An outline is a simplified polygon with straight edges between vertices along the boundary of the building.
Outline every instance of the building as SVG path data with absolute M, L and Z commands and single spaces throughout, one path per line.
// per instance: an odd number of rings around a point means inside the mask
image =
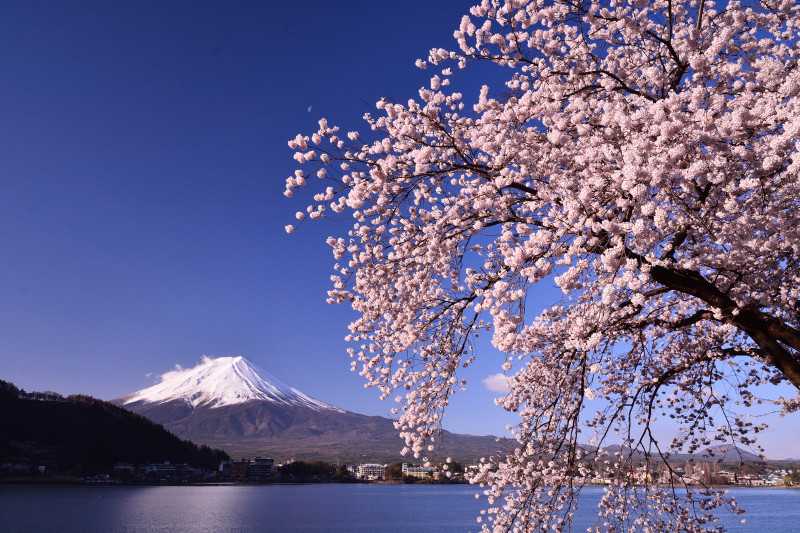
M 247 478 L 258 480 L 263 480 L 274 476 L 275 472 L 274 458 L 256 457 L 249 465 L 247 471 Z
M 114 472 L 129 475 L 133 475 L 136 469 L 133 464 L 127 463 L 118 463 L 114 465 Z
M 403 477 L 412 477 L 420 479 L 431 479 L 438 480 L 440 472 L 438 468 L 434 467 L 420 467 L 410 466 L 406 463 L 403 463 L 402 467 Z
M 160 480 L 170 480 L 174 478 L 176 473 L 176 467 L 168 461 L 164 463 L 150 464 L 143 468 L 145 475 L 156 478 Z
M 385 470 L 387 465 L 373 464 L 369 463 L 367 464 L 362 464 L 357 467 L 356 476 L 358 479 L 377 480 L 383 480 L 385 477 Z
M 245 479 L 247 476 L 250 463 L 248 460 L 243 460 L 239 461 L 231 461 L 231 476 L 235 479 Z

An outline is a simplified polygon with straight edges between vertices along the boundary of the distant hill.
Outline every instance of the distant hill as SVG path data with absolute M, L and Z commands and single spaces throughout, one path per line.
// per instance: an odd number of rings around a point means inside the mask
M 724 462 L 763 462 L 764 460 L 759 456 L 751 452 L 742 449 L 730 444 L 724 444 L 706 448 L 694 456 L 702 460 L 716 460 Z
M 274 457 L 277 461 L 315 459 L 348 462 L 387 462 L 403 459 L 399 452 L 405 446 L 390 418 L 353 413 L 314 399 L 281 381 L 241 357 L 224 357 L 215 359 L 206 358 L 194 368 L 169 372 L 158 385 L 111 401 L 163 425 L 179 436 L 226 450 L 234 457 L 264 455 Z M 431 458 L 450 456 L 462 462 L 470 462 L 493 453 L 502 446 L 491 436 L 461 435 L 444 432 L 439 449 L 430 454 Z
M 80 475 L 108 472 L 118 462 L 137 464 L 158 463 L 168 461 L 213 469 L 217 468 L 221 460 L 228 459 L 227 453 L 204 446 L 199 447 L 170 433 L 161 426 L 143 417 L 104 401 L 81 395 L 64 397 L 54 393 L 25 393 L 10 383 L 0 380 L 0 473 L 4 464 L 9 468 L 14 465 L 46 466 L 49 470 Z
M 708 447 L 693 454 L 683 453 L 677 453 L 669 456 L 669 461 L 715 461 L 723 463 L 757 463 L 764 462 L 764 459 L 753 453 L 730 444 L 722 444 Z M 611 454 L 619 452 L 627 453 L 628 448 L 624 448 L 619 445 L 603 446 L 603 450 Z M 633 453 L 634 459 L 643 459 L 645 455 L 638 451 Z M 584 446 L 584 450 L 595 450 L 595 447 L 588 446 Z

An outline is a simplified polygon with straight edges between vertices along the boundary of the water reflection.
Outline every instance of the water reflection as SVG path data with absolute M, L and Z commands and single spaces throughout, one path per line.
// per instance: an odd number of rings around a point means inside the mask
M 0 486 L 0 532 L 30 533 L 104 531 L 124 533 L 216 533 L 220 532 L 343 533 L 380 531 L 384 533 L 433 532 L 452 533 L 480 530 L 475 518 L 486 501 L 473 497 L 480 489 L 469 486 L 398 485 L 346 485 L 317 485 L 144 487 L 30 486 Z M 741 517 L 723 515 L 720 523 L 730 532 L 775 531 L 800 531 L 800 491 L 788 489 L 733 489 L 742 506 L 748 510 L 746 524 L 740 524 Z M 582 493 L 573 531 L 582 531 L 594 524 L 596 505 L 602 494 L 602 487 L 587 487 Z

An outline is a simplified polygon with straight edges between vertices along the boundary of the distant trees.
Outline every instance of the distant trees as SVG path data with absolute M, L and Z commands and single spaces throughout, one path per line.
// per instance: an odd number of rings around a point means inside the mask
M 298 162 L 307 166 L 286 180 L 286 195 L 292 196 L 314 176 L 327 180 L 298 219 L 347 214 L 354 220 L 349 236 L 328 238 L 337 262 L 330 302 L 347 302 L 361 315 L 350 325 L 354 367 L 386 397 L 398 397 L 397 426 L 415 456 L 424 454 L 438 430 L 450 396 L 465 385 L 457 372 L 474 361 L 474 337 L 488 330 L 511 389 L 500 404 L 522 418 L 514 430 L 518 446 L 484 467 L 474 480 L 490 484 L 487 530 L 567 529 L 590 463 L 606 464 L 618 472 L 600 505 L 596 530 L 698 531 L 713 520 L 712 509 L 734 504 L 714 490 L 666 491 L 645 481 L 650 462 L 666 464 L 670 454 L 723 442 L 751 446 L 763 425 L 746 417 L 742 410 L 761 401 L 758 389 L 783 382 L 800 388 L 800 118 L 800 4 L 791 0 L 738 1 L 686 0 L 482 0 L 456 29 L 457 50 L 434 49 L 418 66 L 437 69 L 428 86 L 406 104 L 382 99 L 366 118 L 369 132 L 342 132 L 322 119 L 317 132 L 289 141 Z M 476 63 L 492 63 L 506 72 L 504 88 L 484 86 L 473 100 L 449 87 L 459 71 Z M 650 424 L 659 417 L 677 417 L 682 430 L 671 440 L 657 440 Z M 536 315 L 536 284 L 557 284 L 564 296 Z M 775 398 L 776 405 L 788 413 L 800 408 L 800 398 Z M 610 455 L 602 447 L 615 440 L 624 445 Z
M 345 465 L 338 465 L 319 460 L 311 460 L 307 461 L 293 461 L 279 466 L 278 471 L 282 477 L 287 477 L 304 479 L 315 478 L 327 478 L 340 480 L 353 477 Z
M 12 383 L 0 380 L 0 397 L 5 398 L 18 398 L 22 391 L 18 388 Z
M 28 399 L 44 401 L 67 401 L 62 395 L 51 391 L 39 392 L 34 392 L 28 393 L 21 389 L 17 388 L 14 384 L 0 380 L 0 396 L 8 398 L 24 399 Z
M 384 472 L 385 480 L 403 480 L 402 462 L 398 461 L 395 461 L 388 464 Z

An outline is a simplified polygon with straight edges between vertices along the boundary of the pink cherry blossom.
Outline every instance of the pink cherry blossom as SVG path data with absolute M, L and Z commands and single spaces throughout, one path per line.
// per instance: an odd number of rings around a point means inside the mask
M 286 180 L 286 196 L 293 195 L 313 173 L 331 184 L 315 190 L 308 218 L 324 218 L 328 209 L 353 217 L 349 236 L 327 239 L 338 262 L 328 301 L 349 304 L 359 313 L 347 336 L 354 368 L 385 397 L 398 397 L 396 426 L 408 443 L 404 452 L 422 456 L 436 440 L 450 397 L 466 385 L 458 372 L 475 360 L 474 337 L 489 330 L 511 389 L 498 403 L 519 416 L 514 442 L 483 462 L 473 480 L 487 487 L 483 531 L 568 530 L 581 487 L 596 474 L 613 479 L 598 509 L 595 531 L 699 531 L 713 522 L 715 508 L 741 511 L 730 496 L 709 487 L 693 487 L 668 465 L 669 455 L 726 443 L 758 449 L 756 436 L 764 427 L 746 416 L 746 406 L 757 404 L 756 387 L 787 382 L 800 389 L 800 74 L 800 5 L 794 1 L 633 0 L 572 2 L 564 0 L 484 0 L 464 17 L 454 35 L 458 50 L 434 49 L 418 67 L 439 70 L 407 105 L 380 100 L 363 133 L 350 132 L 344 140 L 323 119 L 317 132 L 289 141 L 303 170 Z M 475 95 L 447 92 L 452 74 L 477 62 L 492 63 L 507 77 L 505 87 L 485 86 Z M 536 314 L 531 312 L 533 287 L 542 281 L 559 286 L 564 298 Z M 657 440 L 649 429 L 657 417 L 677 419 L 682 429 L 670 443 Z M 775 400 L 786 413 L 800 408 L 800 397 Z M 621 442 L 613 454 L 602 447 Z

